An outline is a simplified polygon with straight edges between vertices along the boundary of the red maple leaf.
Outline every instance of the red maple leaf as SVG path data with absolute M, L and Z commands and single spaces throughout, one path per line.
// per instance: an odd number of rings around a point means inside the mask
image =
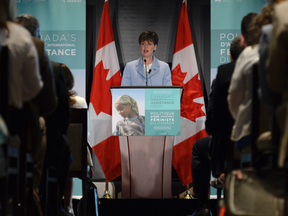
M 185 84 L 183 82 L 186 76 L 187 72 L 183 72 L 182 73 L 180 64 L 178 64 L 174 69 L 172 72 L 172 82 L 173 86 L 183 86 L 184 90 L 181 103 L 181 116 L 186 118 L 196 123 L 196 119 L 200 117 L 205 116 L 205 113 L 201 109 L 204 104 L 195 103 L 193 100 L 197 98 L 203 97 L 203 93 L 200 80 L 198 78 L 199 75 L 197 74 Z
M 94 69 L 94 73 L 92 86 L 90 98 L 90 102 L 92 103 L 94 108 L 97 115 L 101 112 L 103 112 L 107 114 L 112 115 L 112 97 L 109 88 L 112 86 L 119 86 L 121 85 L 121 81 L 120 70 L 113 75 L 109 80 L 106 80 L 107 75 L 110 69 L 105 69 L 101 60 L 96 66 Z

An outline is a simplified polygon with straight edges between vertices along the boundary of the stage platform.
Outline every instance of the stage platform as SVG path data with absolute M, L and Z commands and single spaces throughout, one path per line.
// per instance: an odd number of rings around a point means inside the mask
M 99 199 L 99 216 L 143 216 L 141 215 L 150 216 L 156 215 L 159 216 L 165 215 L 166 216 L 185 216 L 190 215 L 196 210 L 198 199 L 187 199 L 189 200 L 183 199 Z M 210 208 L 213 216 L 217 215 L 217 199 L 210 199 Z M 73 200 L 74 206 L 77 202 L 77 200 Z

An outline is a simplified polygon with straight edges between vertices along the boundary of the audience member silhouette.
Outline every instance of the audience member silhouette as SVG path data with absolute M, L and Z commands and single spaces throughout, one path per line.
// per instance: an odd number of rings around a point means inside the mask
M 241 152 L 245 151 L 250 152 L 251 137 L 252 127 L 252 108 L 253 74 L 253 66 L 259 62 L 259 56 L 258 45 L 262 26 L 271 23 L 272 17 L 273 8 L 273 4 L 271 3 L 263 7 L 258 15 L 254 17 L 248 31 L 247 40 L 246 42 L 248 46 L 244 50 L 239 57 L 236 63 L 229 88 L 228 100 L 229 108 L 231 114 L 235 121 L 232 131 L 231 140 L 235 141 L 237 149 Z
M 29 150 L 34 161 L 37 161 L 39 152 L 43 150 L 41 147 L 41 133 L 39 127 L 38 108 L 34 107 L 35 104 L 33 102 L 43 86 L 43 84 L 39 68 L 38 55 L 30 34 L 26 29 L 14 22 L 15 18 L 15 1 L 9 0 L 5 1 L 1 0 L 0 2 L 1 8 L 0 15 L 0 44 L 8 47 L 8 104 L 9 108 L 4 117 L 11 135 L 17 135 L 20 139 L 21 146 L 20 149 L 20 161 L 19 165 L 20 169 L 19 175 L 22 182 L 15 186 L 15 190 L 20 191 L 19 201 L 23 204 L 19 207 L 19 211 L 26 211 L 27 207 L 33 205 L 33 200 L 25 200 L 26 190 L 26 174 L 22 171 L 26 170 L 26 151 Z M 39 185 L 42 167 L 40 166 L 34 168 L 34 188 L 33 192 L 34 198 L 38 196 L 37 190 Z M 39 208 L 39 213 L 41 216 L 41 209 Z M 38 201 L 38 207 L 40 207 L 40 203 Z
M 13 22 L 15 19 L 15 11 L 16 9 L 14 0 L 8 1 L 0 0 L 1 7 L 0 26 L 0 45 L 8 47 L 8 66 L 9 70 L 8 87 L 8 99 L 9 111 L 8 115 L 5 119 L 11 135 L 17 134 L 19 131 L 27 121 L 27 116 L 23 107 L 23 103 L 29 101 L 38 94 L 43 85 L 40 74 L 38 64 L 38 56 L 30 34 L 27 30 Z
M 69 144 L 65 136 L 70 122 L 70 116 L 71 112 L 69 104 L 69 96 L 67 91 L 66 82 L 64 76 L 62 67 L 60 63 L 52 62 L 52 66 L 53 70 L 56 88 L 56 92 L 58 100 L 58 104 L 56 110 L 51 114 L 45 117 L 46 128 L 47 146 L 45 159 L 44 166 L 44 171 L 46 174 L 46 170 L 51 167 L 55 167 L 57 170 L 57 176 L 59 187 L 59 196 L 57 201 L 56 198 L 57 196 L 56 191 L 49 190 L 50 197 L 55 197 L 55 200 L 50 200 L 48 208 L 48 215 L 52 214 L 51 211 L 55 210 L 55 205 L 58 204 L 60 205 L 64 192 L 67 175 L 72 159 Z M 46 190 L 45 185 L 45 180 L 44 174 L 42 177 L 40 194 L 44 195 Z M 67 214 L 62 207 L 60 210 L 60 215 L 67 215 Z
M 34 162 L 34 189 L 38 190 L 41 178 L 43 165 L 45 156 L 46 147 L 45 142 L 42 142 L 42 134 L 39 122 L 39 117 L 44 117 L 51 113 L 56 109 L 57 103 L 56 91 L 55 86 L 53 72 L 52 68 L 51 63 L 44 49 L 44 42 L 40 40 L 40 25 L 37 19 L 33 15 L 27 14 L 22 14 L 17 17 L 16 21 L 27 29 L 31 33 L 33 41 L 36 47 L 39 61 L 39 66 L 40 72 L 44 85 L 37 97 L 30 102 L 29 105 L 30 114 L 29 119 L 29 126 L 31 129 L 32 134 L 29 137 L 31 138 L 30 143 L 31 146 L 30 149 Z
M 285 165 L 285 161 L 287 161 L 287 142 L 288 144 L 287 132 L 288 126 L 287 121 L 288 117 L 287 112 L 287 103 L 288 99 L 287 95 L 288 91 L 287 82 L 288 66 L 287 61 L 287 38 L 288 33 L 287 29 L 288 17 L 287 11 L 288 7 L 288 3 L 287 0 L 275 5 L 275 9 L 273 21 L 273 28 L 268 60 L 267 63 L 268 83 L 273 93 L 280 94 L 280 103 L 274 101 L 275 113 L 277 121 L 278 130 L 275 135 L 280 137 L 279 143 L 278 164 L 281 168 Z
M 74 78 L 72 73 L 68 66 L 64 64 L 61 64 L 63 70 L 66 83 L 67 90 L 69 95 L 69 103 L 71 108 L 75 108 L 79 109 L 84 108 L 88 109 L 87 104 L 85 98 L 76 95 L 76 92 L 72 90 L 74 86 Z M 66 183 L 64 194 L 64 210 L 69 214 L 73 216 L 74 216 L 74 214 L 72 198 L 74 183 L 74 179 L 72 178 L 67 178 Z M 93 170 L 93 163 L 90 152 L 90 151 L 87 145 L 87 164 L 90 168 L 91 174 L 92 176 Z M 87 134 L 87 140 L 88 138 L 88 132 Z M 88 111 L 87 114 L 88 116 Z
M 198 207 L 193 216 L 205 215 L 210 215 L 208 203 L 209 182 L 211 173 L 211 169 L 215 177 L 219 177 L 221 173 L 224 173 L 224 162 L 226 158 L 227 148 L 227 136 L 229 136 L 231 131 L 227 125 L 230 121 L 231 117 L 228 109 L 227 98 L 230 81 L 234 68 L 236 60 L 242 51 L 241 40 L 240 35 L 232 41 L 230 48 L 230 55 L 231 61 L 230 63 L 219 66 L 217 76 L 213 82 L 209 99 L 205 127 L 207 132 L 210 136 L 197 140 L 194 144 L 192 150 L 192 158 L 191 162 L 193 181 L 193 186 L 194 196 L 198 196 Z

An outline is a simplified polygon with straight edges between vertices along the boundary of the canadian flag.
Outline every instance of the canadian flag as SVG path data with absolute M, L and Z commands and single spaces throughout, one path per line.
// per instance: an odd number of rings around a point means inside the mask
M 173 86 L 183 86 L 184 88 L 181 105 L 181 135 L 175 137 L 174 142 L 172 163 L 183 185 L 188 184 L 192 182 L 191 161 L 192 153 L 192 147 L 196 140 L 207 136 L 205 129 L 205 121 L 206 117 L 203 94 L 198 72 L 198 68 L 195 53 L 188 17 L 186 5 L 185 1 L 183 1 L 180 14 L 177 31 L 172 66 L 172 82 Z
M 121 164 L 119 142 L 119 137 L 112 136 L 112 98 L 109 89 L 112 86 L 121 86 L 121 80 L 120 69 L 115 44 L 112 28 L 109 10 L 108 1 L 105 0 L 102 14 L 99 34 L 97 46 L 93 80 L 90 97 L 89 110 L 89 132 L 90 134 L 88 140 L 101 166 L 106 178 L 106 181 L 110 181 L 121 175 Z

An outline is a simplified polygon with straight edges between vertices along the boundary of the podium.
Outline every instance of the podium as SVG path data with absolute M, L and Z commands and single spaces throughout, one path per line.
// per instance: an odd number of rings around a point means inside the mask
M 121 163 L 122 197 L 123 199 L 132 198 L 172 198 L 171 186 L 172 168 L 172 159 L 174 136 L 169 136 L 119 136 L 120 145 Z
M 122 191 L 121 198 L 125 199 L 142 198 L 153 198 L 157 199 L 166 198 L 172 198 L 172 159 L 173 151 L 174 135 L 151 135 L 153 136 L 145 135 L 143 136 L 119 136 L 121 160 L 121 173 Z M 129 90 L 142 89 L 156 89 L 156 91 L 160 89 L 180 89 L 179 96 L 175 97 L 179 102 L 179 119 L 176 123 L 179 127 L 179 134 L 180 132 L 180 103 L 183 87 L 146 87 L 142 86 L 140 87 L 111 87 L 112 99 L 113 101 L 113 90 L 116 89 L 127 90 L 129 95 Z M 154 116 L 148 116 L 145 110 L 145 130 L 147 129 L 146 118 L 154 119 Z M 161 134 L 166 134 L 163 132 L 158 132 Z M 113 111 L 113 102 L 112 104 L 112 109 Z M 114 115 L 112 111 L 112 117 Z

